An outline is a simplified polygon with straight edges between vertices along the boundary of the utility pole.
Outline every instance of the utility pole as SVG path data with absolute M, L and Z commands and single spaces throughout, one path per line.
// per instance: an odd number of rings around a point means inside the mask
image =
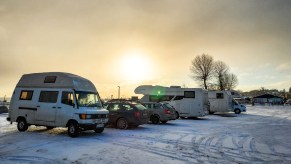
M 118 99 L 120 99 L 120 86 L 118 86 Z

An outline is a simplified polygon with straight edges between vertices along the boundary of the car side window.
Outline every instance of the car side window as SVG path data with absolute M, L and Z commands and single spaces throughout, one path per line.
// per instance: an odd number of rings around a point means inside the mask
M 107 109 L 110 111 L 115 111 L 120 110 L 120 108 L 119 104 L 110 104 Z
M 123 104 L 122 106 L 124 110 L 133 110 L 133 107 L 128 104 Z
M 73 94 L 72 92 L 68 92 L 64 91 L 63 93 L 62 91 L 62 96 L 61 103 L 68 105 L 73 106 L 75 105 L 74 101 Z
M 20 94 L 19 100 L 32 100 L 33 92 L 32 90 L 22 90 Z
M 223 99 L 224 98 L 223 93 L 216 93 L 216 98 L 219 99 Z

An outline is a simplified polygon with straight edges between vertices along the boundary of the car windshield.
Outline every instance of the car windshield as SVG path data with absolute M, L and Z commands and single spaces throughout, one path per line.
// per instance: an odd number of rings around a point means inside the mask
M 75 91 L 77 92 L 75 92 L 78 105 L 78 106 L 83 107 L 102 107 L 102 105 L 98 94 L 97 93 L 87 92 Z
M 234 99 L 231 101 L 233 101 L 235 105 L 236 105 L 240 104 Z
M 147 110 L 147 108 L 141 104 L 132 104 L 139 110 Z

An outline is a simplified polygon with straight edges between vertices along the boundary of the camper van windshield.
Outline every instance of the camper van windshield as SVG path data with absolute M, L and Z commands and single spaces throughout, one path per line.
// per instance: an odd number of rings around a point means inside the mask
M 78 105 L 78 106 L 83 107 L 102 107 L 102 105 L 99 97 L 98 94 L 89 92 L 84 92 L 76 91 L 75 94 L 76 92 L 76 97 Z

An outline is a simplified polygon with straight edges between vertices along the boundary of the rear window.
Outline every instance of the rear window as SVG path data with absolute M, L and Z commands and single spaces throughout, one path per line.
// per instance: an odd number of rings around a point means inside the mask
M 39 99 L 39 102 L 54 103 L 58 102 L 57 101 L 58 95 L 58 91 L 41 91 Z
M 139 110 L 146 110 L 147 108 L 141 104 L 134 104 L 135 107 Z
M 19 100 L 32 100 L 33 92 L 34 91 L 28 90 L 25 90 L 21 91 L 20 95 Z
M 167 103 L 166 103 L 164 104 L 163 105 L 163 106 L 170 109 L 174 109 L 174 107 Z

